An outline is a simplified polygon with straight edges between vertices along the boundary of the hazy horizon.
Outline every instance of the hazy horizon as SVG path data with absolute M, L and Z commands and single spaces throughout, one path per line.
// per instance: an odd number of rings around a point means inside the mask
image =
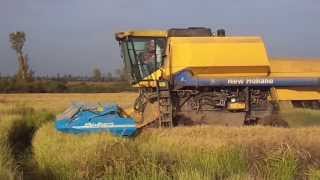
M 121 66 L 122 62 L 118 45 L 114 39 L 114 33 L 118 31 L 125 31 L 131 29 L 167 29 L 173 27 L 208 26 L 214 29 L 222 28 L 226 29 L 228 34 L 237 35 L 246 35 L 263 36 L 270 57 L 320 58 L 320 24 L 316 21 L 320 14 L 320 1 L 314 0 L 279 0 L 257 1 L 253 0 L 235 1 L 230 0 L 222 1 L 212 1 L 208 0 L 198 1 L 176 1 L 164 0 L 160 1 L 142 0 L 133 2 L 129 0 L 108 1 L 102 0 L 70 0 L 66 1 L 58 0 L 54 1 L 50 0 L 1 0 L 0 9 L 0 73 L 5 74 L 14 74 L 17 69 L 17 61 L 15 52 L 10 48 L 9 33 L 15 31 L 24 31 L 27 35 L 27 39 L 25 51 L 29 56 L 30 66 L 38 75 L 53 75 L 57 74 L 90 75 L 94 67 L 99 67 L 103 73 L 112 72 Z

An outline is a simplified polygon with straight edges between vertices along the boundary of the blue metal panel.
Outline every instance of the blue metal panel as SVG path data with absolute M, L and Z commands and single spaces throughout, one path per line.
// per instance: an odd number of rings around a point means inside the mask
M 174 83 L 175 87 L 179 88 L 189 86 L 193 87 L 210 86 L 214 87 L 235 86 L 251 86 L 274 87 L 311 87 L 309 86 L 316 87 L 320 87 L 320 77 L 302 78 L 298 77 L 286 78 L 272 78 L 268 77 L 264 78 L 259 77 L 255 78 L 256 77 L 248 78 L 224 78 L 204 79 L 200 79 L 196 77 L 192 76 L 191 72 L 187 71 L 183 71 L 175 76 Z
M 125 118 L 121 116 L 120 112 L 119 107 L 115 106 L 106 106 L 102 112 L 95 112 L 88 110 L 81 110 L 75 114 L 72 118 L 67 119 L 63 119 L 57 120 L 55 124 L 57 130 L 66 133 L 80 134 L 87 133 L 108 132 L 115 135 L 120 136 L 132 136 L 137 132 L 136 124 L 134 120 L 130 118 Z

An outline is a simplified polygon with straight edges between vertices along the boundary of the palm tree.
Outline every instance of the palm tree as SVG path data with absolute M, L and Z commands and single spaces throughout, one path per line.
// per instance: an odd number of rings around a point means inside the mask
M 28 63 L 27 56 L 23 54 L 23 48 L 26 40 L 26 36 L 24 32 L 12 32 L 14 33 L 10 33 L 9 37 L 10 37 L 11 48 L 15 50 L 17 54 L 19 66 L 19 69 L 17 73 L 17 78 L 22 80 L 26 80 L 31 77 L 29 77 L 29 68 Z

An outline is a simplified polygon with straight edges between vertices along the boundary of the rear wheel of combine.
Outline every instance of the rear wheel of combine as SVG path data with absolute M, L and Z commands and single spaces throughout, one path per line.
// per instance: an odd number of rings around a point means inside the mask
M 236 127 L 243 126 L 244 124 L 245 116 L 246 112 L 238 112 L 218 111 L 203 111 L 201 112 L 181 112 L 177 113 L 177 115 L 175 119 L 175 124 L 179 126 L 202 125 L 225 126 L 229 126 Z
M 262 118 L 264 119 L 259 119 L 258 121 L 258 125 L 268 126 L 279 127 L 289 127 L 288 123 L 282 119 L 280 115 L 278 114 L 272 114 L 272 115 Z
M 282 119 L 280 114 L 279 113 L 279 109 L 277 106 L 277 104 L 273 104 L 269 103 L 267 109 L 263 111 L 255 111 L 253 112 L 256 116 L 258 120 L 257 123 L 259 125 L 265 126 L 282 127 L 288 127 L 288 123 Z

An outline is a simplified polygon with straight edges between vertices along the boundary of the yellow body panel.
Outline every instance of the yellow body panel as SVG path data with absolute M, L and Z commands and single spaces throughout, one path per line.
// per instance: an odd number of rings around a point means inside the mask
M 164 69 L 162 68 L 159 69 L 150 75 L 143 79 L 147 81 L 141 81 L 133 85 L 133 87 L 156 87 L 157 85 L 156 86 L 156 81 L 153 81 L 159 79 L 161 78 L 159 77 L 163 77 L 164 73 Z
M 270 70 L 270 66 L 264 45 L 262 39 L 257 37 L 186 37 L 188 38 L 180 37 L 173 37 L 169 39 L 168 59 L 165 69 L 171 73 L 168 74 L 174 74 L 182 70 L 187 69 L 191 70 L 196 76 L 213 76 L 217 77 L 252 76 L 267 76 Z
M 320 100 L 320 88 L 316 89 L 309 89 L 299 88 L 295 88 L 293 89 L 276 89 L 276 92 L 277 100 L 281 101 L 294 100 Z
M 270 76 L 275 77 L 320 77 L 320 59 L 316 60 L 317 59 L 272 59 L 270 60 L 271 68 L 271 72 Z
M 271 72 L 270 76 L 275 77 L 320 77 L 320 59 L 270 59 L 271 68 Z M 280 89 L 276 89 L 277 100 L 281 101 L 296 100 L 320 100 L 320 87 L 315 87 L 313 88 L 300 88 Z
M 236 102 L 234 103 L 229 103 L 227 109 L 232 111 L 239 110 L 245 110 L 246 106 L 245 103 Z

